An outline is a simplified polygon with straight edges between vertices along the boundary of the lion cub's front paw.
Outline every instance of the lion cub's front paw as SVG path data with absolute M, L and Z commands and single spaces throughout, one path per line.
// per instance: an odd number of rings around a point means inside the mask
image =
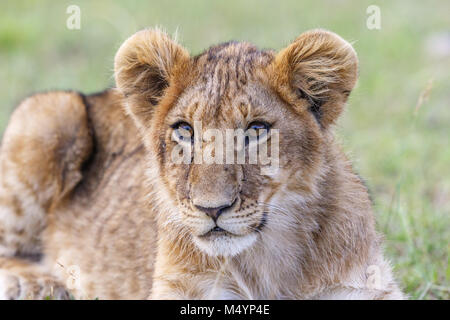
M 64 286 L 55 280 L 48 276 L 31 274 L 32 273 L 26 273 L 18 275 L 5 271 L 0 270 L 0 300 L 40 300 L 47 299 L 66 300 L 70 298 L 68 291 L 66 290 Z

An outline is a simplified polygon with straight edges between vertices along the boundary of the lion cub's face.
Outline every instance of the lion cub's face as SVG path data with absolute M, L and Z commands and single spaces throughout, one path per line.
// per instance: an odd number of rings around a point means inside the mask
M 198 60 L 199 76 L 186 88 L 155 129 L 159 136 L 155 144 L 165 161 L 160 164 L 159 172 L 177 206 L 170 217 L 187 228 L 198 246 L 211 255 L 233 255 L 252 245 L 272 220 L 268 218 L 268 203 L 280 185 L 278 180 L 284 170 L 287 177 L 291 169 L 285 168 L 289 161 L 297 162 L 296 167 L 308 168 L 302 156 L 309 141 L 316 139 L 315 131 L 307 128 L 317 128 L 313 118 L 293 112 L 262 79 L 255 76 L 257 65 L 253 65 L 253 71 L 248 63 L 247 47 L 237 48 L 237 44 L 222 49 L 223 58 L 218 52 L 209 62 L 207 54 Z M 313 158 L 317 156 L 315 146 L 309 146 L 308 154 Z M 251 161 L 250 157 L 255 157 L 257 161 Z M 261 149 L 265 144 L 267 151 Z M 234 50 L 238 50 L 239 54 L 234 54 Z M 260 161 L 266 155 L 266 161 Z M 186 156 L 176 159 L 178 155 Z
M 210 255 L 233 256 L 252 246 L 272 227 L 292 223 L 295 213 L 283 208 L 294 195 L 305 196 L 313 191 L 323 158 L 323 141 L 327 129 L 337 116 L 356 79 L 356 58 L 350 46 L 342 49 L 347 43 L 333 34 L 320 31 L 301 37 L 292 45 L 277 55 L 245 43 L 229 43 L 217 46 L 194 58 L 189 57 L 186 51 L 163 34 L 156 31 L 142 31 L 126 41 L 116 56 L 116 78 L 118 86 L 127 98 L 127 110 L 134 118 L 143 135 L 144 142 L 149 150 L 151 178 L 157 195 L 161 202 L 163 224 L 175 226 L 181 237 L 189 237 L 202 250 Z M 312 66 L 320 71 L 320 65 L 313 58 L 315 52 L 321 59 L 331 49 L 337 50 L 329 58 L 342 59 L 343 70 L 336 69 L 332 78 L 322 72 L 314 73 Z M 325 48 L 319 47 L 303 53 L 298 49 L 311 47 L 311 41 L 326 41 Z M 322 66 L 329 71 L 331 62 L 322 59 Z M 338 79 L 339 75 L 350 78 L 350 85 Z M 353 56 L 355 63 L 346 62 Z M 302 54 L 306 58 L 302 66 Z

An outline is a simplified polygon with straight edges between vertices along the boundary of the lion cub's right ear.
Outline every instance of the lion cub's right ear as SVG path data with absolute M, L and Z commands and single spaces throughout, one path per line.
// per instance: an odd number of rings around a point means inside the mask
M 115 57 L 114 66 L 116 86 L 122 92 L 126 99 L 127 110 L 137 122 L 141 126 L 145 124 L 150 118 L 154 108 L 163 96 L 167 88 L 174 84 L 175 80 L 185 73 L 190 61 L 190 56 L 186 49 L 179 45 L 165 33 L 156 29 L 146 29 L 136 33 L 125 41 L 119 49 Z

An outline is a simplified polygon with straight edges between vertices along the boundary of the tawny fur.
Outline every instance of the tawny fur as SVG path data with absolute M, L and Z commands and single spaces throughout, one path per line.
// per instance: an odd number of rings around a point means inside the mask
M 357 80 L 358 61 L 352 46 L 335 34 L 321 30 L 307 31 L 281 52 L 263 51 L 248 43 L 232 42 L 216 46 L 195 57 L 160 30 L 142 30 L 123 43 L 115 58 L 116 88 L 88 96 L 73 92 L 49 92 L 29 97 L 16 109 L 4 134 L 0 157 L 0 298 L 42 298 L 51 293 L 60 298 L 101 299 L 399 299 L 404 297 L 393 278 L 391 268 L 383 256 L 381 237 L 376 233 L 373 213 L 366 188 L 333 138 L 333 126 Z M 280 133 L 280 168 L 274 176 L 261 175 L 261 164 L 174 164 L 169 157 L 176 143 L 172 138 L 172 124 L 181 120 L 191 123 L 202 120 L 203 129 L 242 129 L 255 119 L 270 122 Z M 233 205 L 217 219 L 217 225 L 232 233 L 212 239 L 202 236 L 216 224 L 199 207 L 219 207 Z

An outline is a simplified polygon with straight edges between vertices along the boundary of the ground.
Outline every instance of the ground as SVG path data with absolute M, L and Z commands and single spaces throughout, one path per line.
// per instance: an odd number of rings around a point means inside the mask
M 450 86 L 449 20 L 450 2 L 434 0 L 425 1 L 297 1 L 208 1 L 53 1 L 49 0 L 29 1 L 21 0 L 0 2 L 0 133 L 4 128 L 12 109 L 24 97 L 31 93 L 44 90 L 73 88 L 89 93 L 113 85 L 112 71 L 114 54 L 123 40 L 139 28 L 160 25 L 173 34 L 177 29 L 180 42 L 196 54 L 209 45 L 232 39 L 251 41 L 263 48 L 282 48 L 304 30 L 319 27 L 330 29 L 352 42 L 360 58 L 360 80 L 351 97 L 347 111 L 337 126 L 338 135 L 357 170 L 366 180 L 374 200 L 379 230 L 385 234 L 387 255 L 391 260 L 403 289 L 413 299 L 450 299 L 450 275 L 449 260 L 450 226 Z M 70 30 L 66 28 L 67 7 L 74 4 L 81 8 L 81 30 Z M 369 30 L 365 24 L 369 14 L 365 12 L 369 5 L 377 5 L 381 11 L 381 29 Z

